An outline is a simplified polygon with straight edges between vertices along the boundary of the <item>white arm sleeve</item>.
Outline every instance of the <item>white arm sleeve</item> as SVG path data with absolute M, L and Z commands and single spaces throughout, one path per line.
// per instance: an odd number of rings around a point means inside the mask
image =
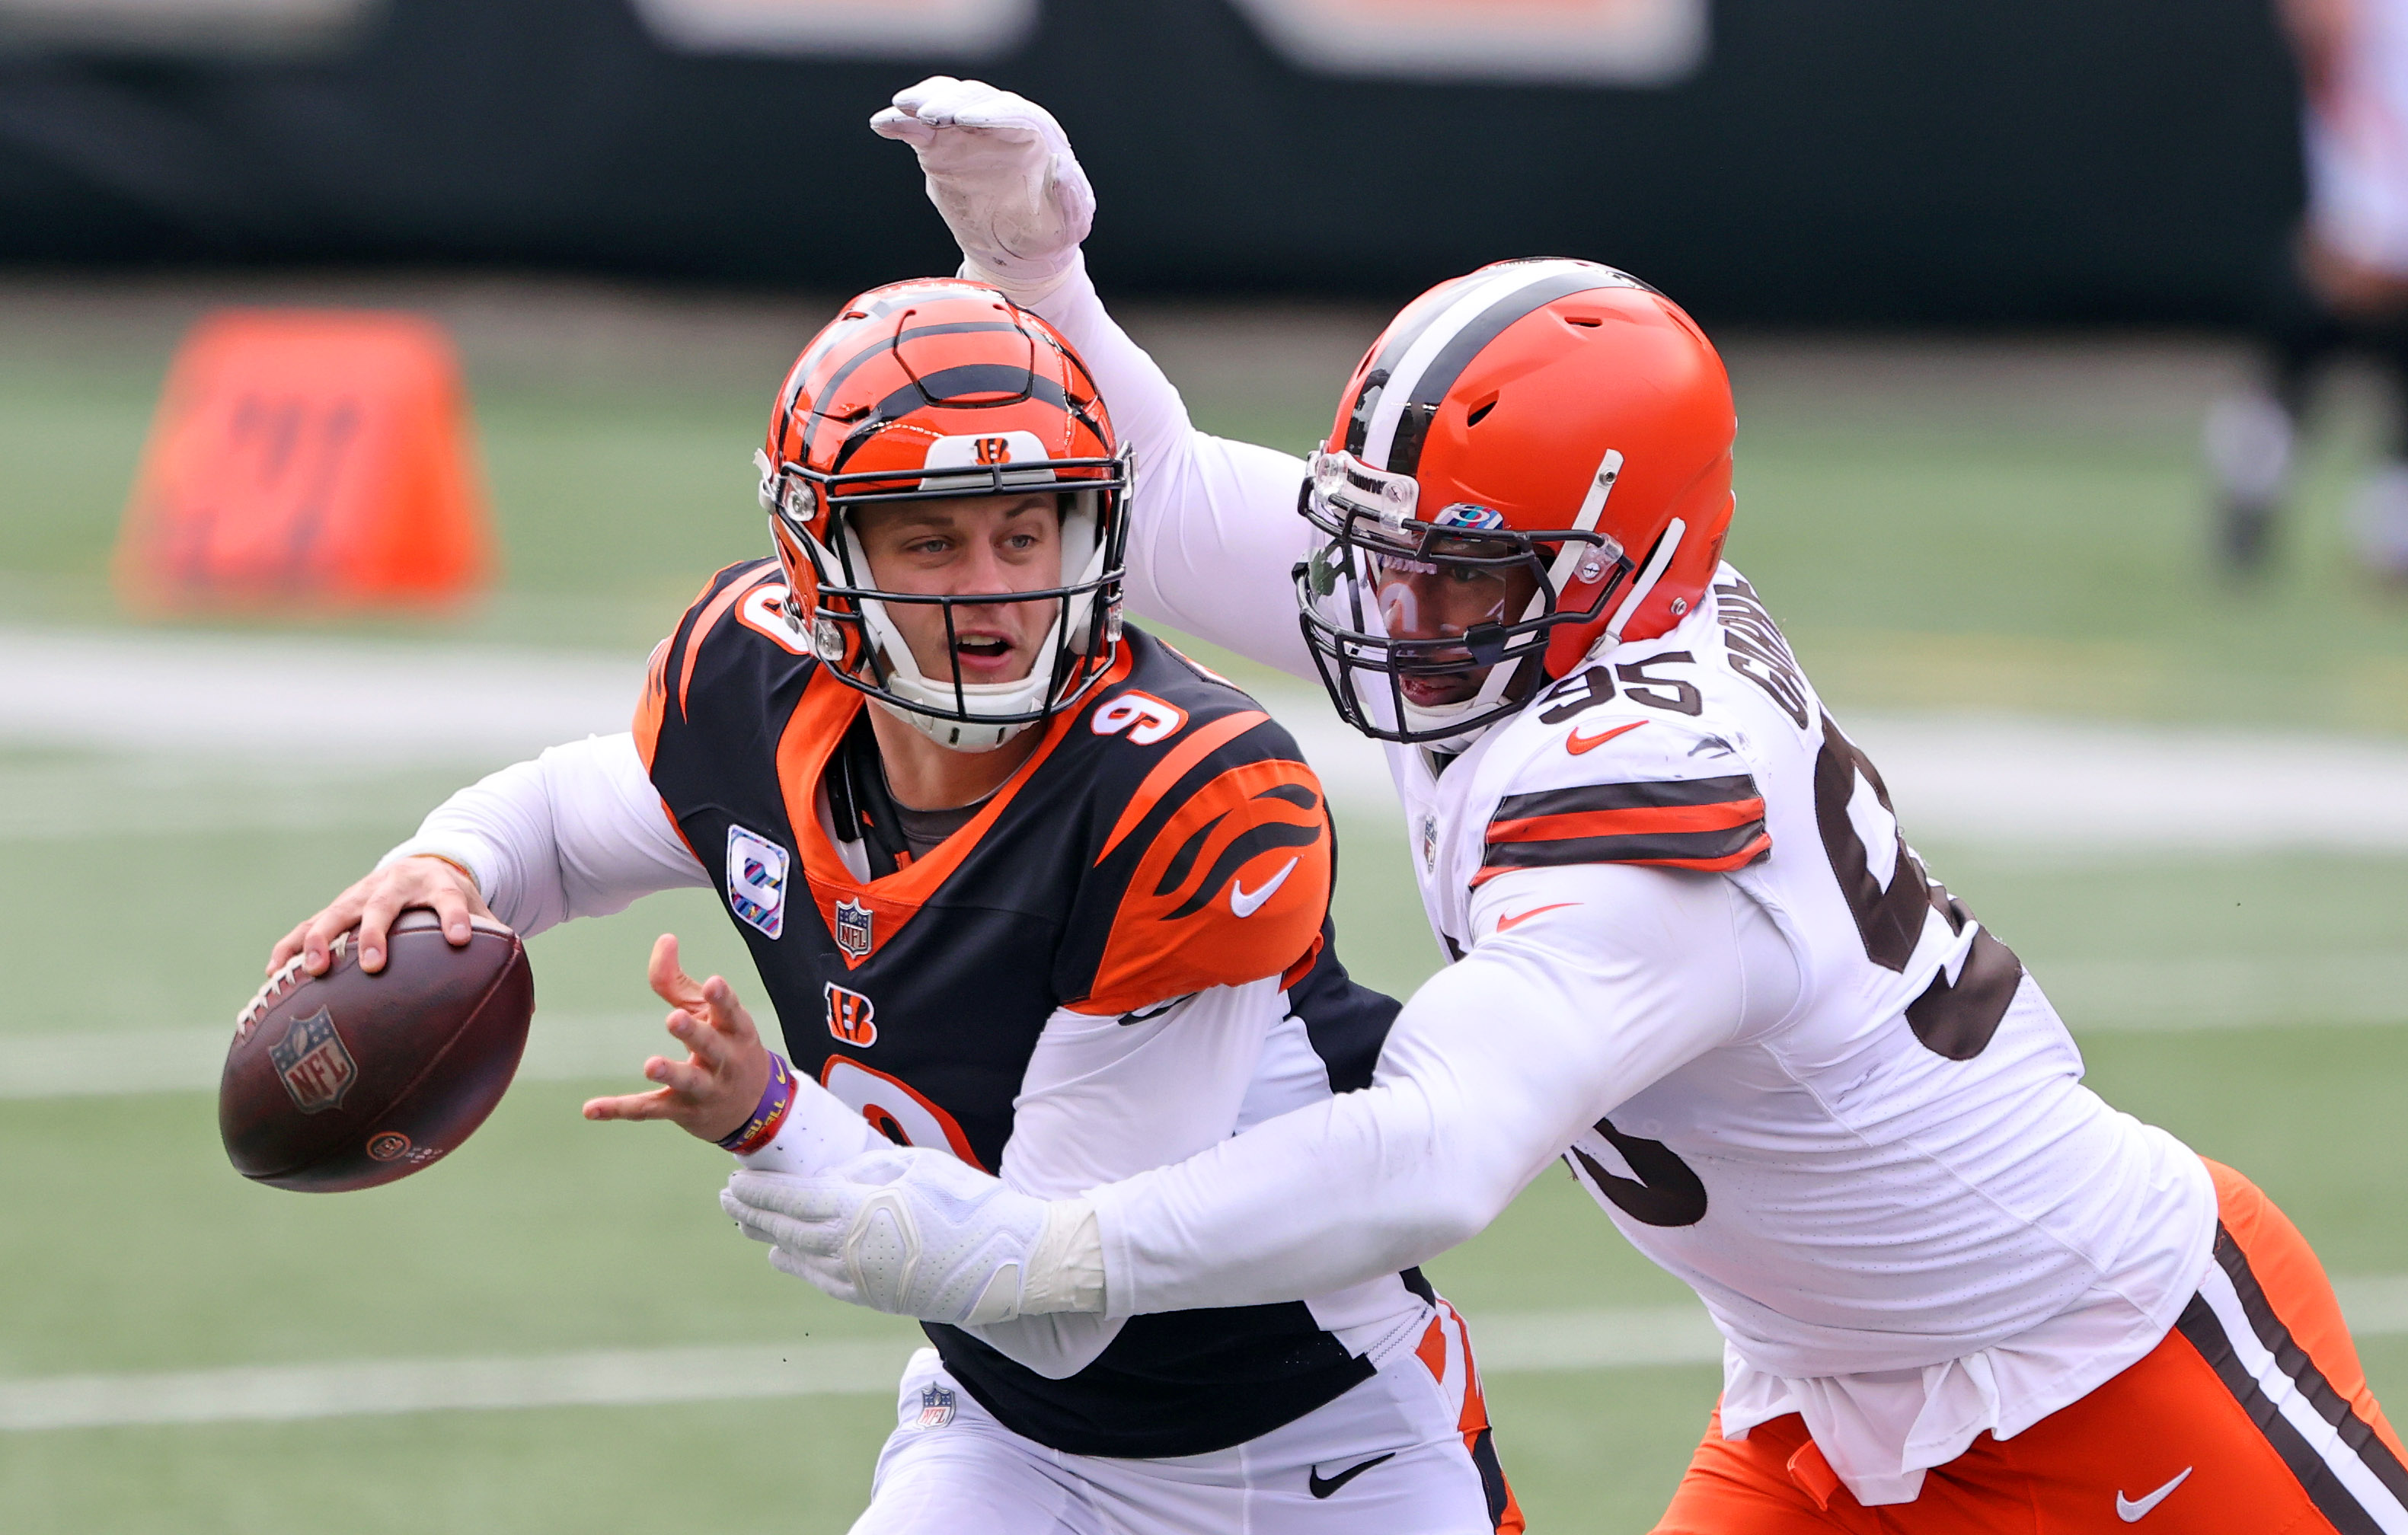
M 1178 392 L 1148 354 L 1121 330 L 1102 306 L 1081 261 L 1062 283 L 1031 307 L 1059 329 L 1091 369 L 1121 440 L 1135 445 L 1137 490 L 1127 555 L 1126 601 L 1135 614 L 1177 627 L 1292 675 L 1310 679 L 1317 676 L 1303 646 L 1290 571 L 1308 551 L 1309 526 L 1295 509 L 1308 467 L 1293 455 L 1197 432 Z
M 1276 977 L 1239 986 L 1209 988 L 1139 1024 L 1062 1009 L 1050 1018 L 1025 1070 L 999 1173 L 1006 1184 L 1045 1199 L 1071 1197 L 1089 1185 L 1171 1163 L 1225 1140 L 1235 1127 L 1271 1028 L 1288 1011 Z M 1114 1339 L 1126 1317 L 1054 1312 L 968 1330 L 1007 1356 L 1047 1378 L 1065 1379 L 1091 1363 Z
M 1475 945 L 1465 958 L 1432 979 L 1406 1004 L 1386 1040 L 1372 1087 L 1281 1116 L 1182 1163 L 1090 1191 L 1104 1252 L 1107 1315 L 1283 1301 L 1335 1289 L 1424 1261 L 1480 1232 L 1586 1126 L 1691 1058 L 1784 1015 L 1797 997 L 1797 971 L 1785 941 L 1763 911 L 1724 877 L 1623 865 L 1518 870 L 1484 885 L 1471 910 Z M 1495 930 L 1499 913 L 1522 914 L 1506 932 Z
M 710 877 L 675 829 L 628 734 L 623 733 L 555 746 L 536 759 L 503 769 L 455 794 L 427 816 L 416 835 L 386 854 L 378 867 L 415 854 L 437 854 L 468 868 L 494 915 L 523 935 L 532 935 L 573 917 L 609 914 L 655 890 L 710 884 Z

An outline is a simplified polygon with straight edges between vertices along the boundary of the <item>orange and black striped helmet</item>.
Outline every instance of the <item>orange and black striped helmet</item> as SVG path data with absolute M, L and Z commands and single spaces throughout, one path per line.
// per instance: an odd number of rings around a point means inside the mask
M 858 295 L 808 344 L 783 380 L 759 456 L 760 495 L 790 587 L 789 614 L 827 667 L 949 747 L 986 751 L 1082 698 L 1104 675 L 1117 653 L 1130 467 L 1085 365 L 1052 326 L 987 286 L 934 278 L 889 285 Z M 900 593 L 877 587 L 853 523 L 861 509 L 916 500 L 1058 491 L 1063 560 L 1059 581 L 1039 591 L 942 595 Z M 942 608 L 951 640 L 956 609 L 1006 603 L 1054 603 L 1050 645 L 1023 681 L 977 684 L 922 673 L 887 609 L 897 602 Z

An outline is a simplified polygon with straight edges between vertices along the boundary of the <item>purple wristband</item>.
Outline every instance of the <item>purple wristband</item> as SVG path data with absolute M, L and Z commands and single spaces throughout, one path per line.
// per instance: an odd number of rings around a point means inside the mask
M 795 1097 L 795 1081 L 790 1065 L 781 1054 L 769 1053 L 770 1076 L 753 1113 L 735 1131 L 715 1143 L 739 1156 L 751 1155 L 774 1140 L 789 1112 Z

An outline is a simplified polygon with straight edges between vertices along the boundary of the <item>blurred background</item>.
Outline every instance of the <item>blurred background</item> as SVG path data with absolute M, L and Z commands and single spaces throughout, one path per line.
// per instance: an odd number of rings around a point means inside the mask
M 1061 118 L 1099 191 L 1092 271 L 1211 429 L 1297 451 L 1324 431 L 1344 376 L 1396 305 L 1433 280 L 1509 254 L 1573 253 L 1631 269 L 1689 308 L 1724 347 L 1740 400 L 1739 512 L 1729 546 L 1849 731 L 1881 765 L 1924 856 L 2049 987 L 2111 1100 L 2253 1174 L 2297 1217 L 2338 1276 L 2378 1393 L 2408 1402 L 2408 625 L 2396 527 L 2398 300 L 2408 161 L 2323 130 L 2407 79 L 2396 0 L 1911 4 L 1856 0 L 0 0 L 0 1525 L 13 1531 L 843 1529 L 862 1506 L 910 1332 L 772 1273 L 710 1202 L 725 1159 L 666 1127 L 590 1126 L 575 1112 L 657 1048 L 642 954 L 665 928 L 746 986 L 742 950 L 706 892 L 536 939 L 541 1011 L 520 1083 L 479 1137 L 427 1175 L 365 1195 L 305 1198 L 243 1184 L 214 1131 L 216 1063 L 267 949 L 465 781 L 563 738 L 624 727 L 644 656 L 710 570 L 767 551 L 748 462 L 782 367 L 849 291 L 954 265 L 908 152 L 863 127 L 890 93 L 927 73 L 973 74 L 1034 96 Z M 1644 1530 L 1669 1496 L 1719 1384 L 1712 1331 L 1684 1288 L 1639 1261 L 1567 1179 L 1545 1175 L 1493 1231 L 1433 1267 L 1480 1340 L 1503 1458 L 1537 1529 Z M 1343 835 L 1340 930 L 1356 972 L 1401 994 L 1436 967 L 1380 765 L 1307 685 L 1238 666 L 1325 772 Z M 377 414 L 343 416 L 335 385 L 225 341 L 222 310 L 412 317 Z M 396 559 L 451 540 L 466 552 L 428 585 L 335 552 L 342 528 Z M 287 542 L 271 571 L 198 505 Z

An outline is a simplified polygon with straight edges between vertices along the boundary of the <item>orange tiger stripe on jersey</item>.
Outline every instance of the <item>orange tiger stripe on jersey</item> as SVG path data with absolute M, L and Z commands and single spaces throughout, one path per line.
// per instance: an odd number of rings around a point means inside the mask
M 1284 973 L 1319 940 L 1332 879 L 1333 842 L 1317 780 L 1307 766 L 1293 761 L 1257 760 L 1231 768 L 1197 789 L 1154 835 L 1127 884 L 1087 997 L 1068 1004 L 1076 1011 L 1097 1014 L 1125 1012 L 1214 986 L 1239 985 Z M 1200 736 L 1232 723 L 1248 729 L 1263 716 L 1240 714 L 1209 726 Z
M 1181 741 L 1147 774 L 1117 820 L 1096 861 L 1099 866 L 1160 801 L 1162 797 L 1195 764 L 1227 741 L 1268 720 L 1268 714 L 1258 710 L 1237 712 L 1202 727 Z
M 645 680 L 632 724 L 632 733 L 641 762 L 649 774 L 654 763 L 666 704 L 667 658 L 673 644 L 673 638 L 666 636 L 654 648 L 648 659 Z
M 1526 1519 L 1495 1453 L 1492 1427 L 1485 1412 L 1484 1398 L 1467 1327 L 1450 1304 L 1440 1298 L 1437 1310 L 1414 1353 L 1442 1388 L 1459 1391 L 1461 1403 L 1457 1427 L 1468 1451 L 1481 1473 L 1497 1535 L 1518 1535 L 1526 1528 Z M 1450 1356 L 1460 1353 L 1459 1371 Z
M 752 576 L 731 581 L 701 612 L 687 634 L 678 693 L 681 713 L 687 711 L 691 685 L 706 637 L 746 593 L 774 573 L 766 568 Z

